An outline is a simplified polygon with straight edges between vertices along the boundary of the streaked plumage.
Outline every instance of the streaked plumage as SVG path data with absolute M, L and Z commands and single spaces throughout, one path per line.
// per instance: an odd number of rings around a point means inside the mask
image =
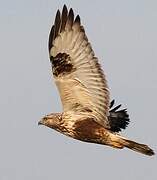
M 121 129 L 125 129 L 129 122 L 129 117 L 125 109 L 119 110 L 121 104 L 113 109 L 114 101 L 110 103 L 108 86 L 107 83 L 106 78 L 88 40 L 78 14 L 75 19 L 72 8 L 68 11 L 66 6 L 64 5 L 62 13 L 58 10 L 56 14 L 55 22 L 51 29 L 49 39 L 49 44 L 48 44 L 50 59 L 52 66 L 52 70 L 55 82 L 59 91 L 63 107 L 63 113 L 53 113 L 44 117 L 39 123 L 45 125 L 73 138 L 84 141 L 107 145 L 118 148 L 128 147 L 129 148 L 147 155 L 152 155 L 155 153 L 148 146 L 131 141 L 117 134 Z

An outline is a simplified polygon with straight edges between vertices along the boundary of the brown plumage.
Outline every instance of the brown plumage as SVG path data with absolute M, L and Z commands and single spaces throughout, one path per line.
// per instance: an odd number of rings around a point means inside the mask
M 58 10 L 56 14 L 55 22 L 51 29 L 49 39 L 49 44 L 48 44 L 50 59 L 52 66 L 52 70 L 55 82 L 59 91 L 63 107 L 63 113 L 52 113 L 44 117 L 39 123 L 40 124 L 47 126 L 60 132 L 66 135 L 82 141 L 101 144 L 111 146 L 115 148 L 122 148 L 126 147 L 138 152 L 148 155 L 153 155 L 155 152 L 146 145 L 140 144 L 125 138 L 116 133 L 122 130 L 120 129 L 125 129 L 129 122 L 129 117 L 125 108 L 119 111 L 120 105 L 113 108 L 114 102 L 113 100 L 110 104 L 109 93 L 106 78 L 96 57 L 86 36 L 85 31 L 81 23 L 79 15 L 74 18 L 74 14 L 72 8 L 68 11 L 66 6 L 64 5 L 62 13 Z

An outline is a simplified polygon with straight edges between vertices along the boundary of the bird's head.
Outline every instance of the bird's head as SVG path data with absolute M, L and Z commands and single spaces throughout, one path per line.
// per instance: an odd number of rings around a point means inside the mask
M 51 128 L 56 129 L 60 126 L 61 121 L 62 117 L 61 119 L 61 114 L 59 113 L 53 113 L 49 114 L 43 117 L 38 123 L 38 125 L 44 125 Z

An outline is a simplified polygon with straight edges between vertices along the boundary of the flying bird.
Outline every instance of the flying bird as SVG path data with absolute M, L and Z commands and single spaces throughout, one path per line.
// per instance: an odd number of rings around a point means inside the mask
M 52 113 L 47 115 L 40 120 L 38 124 L 47 126 L 75 139 L 87 142 L 100 144 L 109 146 L 120 149 L 126 147 L 133 150 L 150 156 L 154 154 L 153 150 L 146 145 L 138 143 L 123 137 L 119 133 L 121 130 L 126 128 L 129 122 L 129 116 L 126 109 L 120 109 L 120 105 L 114 107 L 114 100 L 110 102 L 109 88 L 107 84 L 106 77 L 90 44 L 86 35 L 84 28 L 81 23 L 80 17 L 78 14 L 75 18 L 72 7 L 68 12 L 66 5 L 64 5 L 62 11 L 63 12 L 57 11 L 54 24 L 52 27 L 50 32 L 48 45 L 50 61 L 52 66 L 52 71 L 54 79 L 58 89 L 63 107 L 63 112 L 59 113 Z

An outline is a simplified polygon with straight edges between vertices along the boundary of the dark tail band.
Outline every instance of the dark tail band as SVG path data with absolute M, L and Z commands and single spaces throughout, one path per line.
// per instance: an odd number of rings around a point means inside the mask
M 125 140 L 126 143 L 125 146 L 126 147 L 133 150 L 137 152 L 139 152 L 146 155 L 151 156 L 155 154 L 153 150 L 149 147 L 147 145 L 138 143 L 130 140 Z

